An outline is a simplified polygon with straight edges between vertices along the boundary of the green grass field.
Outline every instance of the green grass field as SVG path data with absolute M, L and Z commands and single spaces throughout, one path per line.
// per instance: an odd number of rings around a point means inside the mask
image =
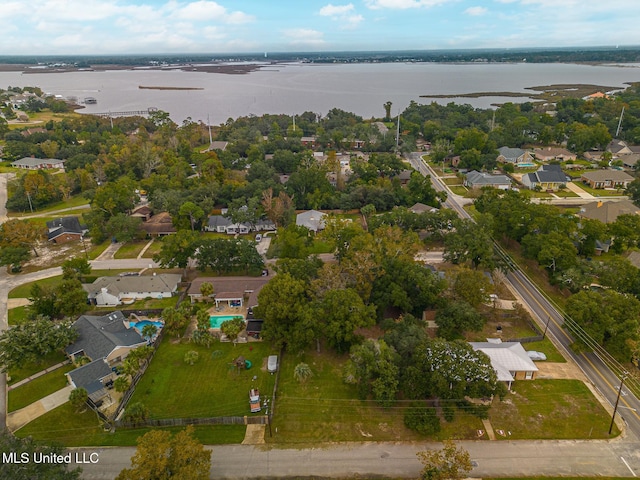
M 33 282 L 26 283 L 19 286 L 10 291 L 7 298 L 28 298 L 30 295 L 30 291 L 33 285 L 37 283 L 41 286 L 56 286 L 62 282 L 62 277 L 60 274 L 59 276 L 51 277 Z M 83 283 L 92 283 L 97 278 L 103 276 L 109 276 L 116 275 L 119 273 L 130 271 L 126 269 L 113 269 L 111 270 L 93 270 L 89 276 L 83 278 Z
M 28 307 L 24 306 L 13 308 L 8 310 L 8 324 L 11 326 L 20 324 L 25 322 L 27 318 L 27 308 Z
M 87 446 L 135 446 L 137 438 L 152 429 L 149 428 L 118 429 L 114 434 L 104 430 L 93 411 L 89 410 L 79 414 L 74 411 L 69 402 L 47 413 L 15 432 L 18 437 L 25 437 L 30 436 L 37 440 L 48 442 L 54 442 L 68 447 Z M 222 425 L 218 426 L 195 426 L 195 437 L 204 444 L 237 444 L 242 442 L 247 427 L 240 425 Z M 183 428 L 172 427 L 164 429 L 174 433 Z
M 118 249 L 115 254 L 113 258 L 120 259 L 124 259 L 131 258 L 135 259 L 149 241 L 145 240 L 143 241 L 127 242 Z
M 66 360 L 66 356 L 61 352 L 53 352 L 44 357 L 38 362 L 27 363 L 18 368 L 10 369 L 9 372 L 10 381 L 7 382 L 10 385 L 30 376 L 49 367 Z
M 215 342 L 210 349 L 193 344 L 176 344 L 165 338 L 131 399 L 131 403 L 140 402 L 149 408 L 151 418 L 175 418 L 250 415 L 248 397 L 249 390 L 253 387 L 259 388 L 263 397 L 271 397 L 275 376 L 266 372 L 266 357 L 274 353 L 268 344 L 261 342 L 233 345 L 229 343 Z M 230 362 L 241 355 L 254 364 L 251 369 L 238 371 Z M 191 350 L 199 352 L 199 360 L 195 365 L 191 366 L 184 362 L 184 355 Z
M 500 429 L 511 434 L 501 438 L 513 440 L 524 439 L 564 439 L 609 438 L 608 432 L 611 417 L 584 384 L 578 380 L 542 380 L 518 381 L 511 386 L 514 393 L 508 395 L 503 403 L 495 401 L 490 412 L 490 419 L 494 429 Z M 619 430 L 614 426 L 613 435 L 619 435 Z
M 38 400 L 67 386 L 68 382 L 64 374 L 76 368 L 73 364 L 69 364 L 55 370 L 39 377 L 19 387 L 8 392 L 8 412 L 14 411 L 24 407 Z

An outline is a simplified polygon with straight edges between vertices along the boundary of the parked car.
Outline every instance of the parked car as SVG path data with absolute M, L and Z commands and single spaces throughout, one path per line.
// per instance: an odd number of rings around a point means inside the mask
M 547 358 L 545 354 L 541 352 L 535 351 L 527 351 L 527 353 L 530 359 L 536 361 L 545 361 Z
M 268 362 L 267 366 L 268 372 L 273 373 L 277 371 L 278 365 L 278 356 L 276 355 L 272 355 L 268 357 Z

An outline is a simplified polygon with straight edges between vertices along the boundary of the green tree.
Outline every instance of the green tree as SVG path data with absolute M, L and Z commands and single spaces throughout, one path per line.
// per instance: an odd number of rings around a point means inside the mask
M 287 273 L 277 274 L 268 284 L 267 282 L 258 295 L 258 305 L 254 310 L 255 317 L 264 319 L 262 334 L 263 338 L 274 343 L 277 348 L 285 347 L 290 351 L 296 353 L 305 349 L 313 339 L 317 338 L 317 328 L 314 323 L 310 324 L 306 322 L 315 322 L 313 318 L 305 314 L 310 299 L 307 289 L 307 283 L 302 280 L 295 279 Z
M 143 425 L 149 417 L 150 413 L 149 409 L 141 402 L 136 402 L 131 404 L 126 408 L 123 416 L 124 420 L 131 423 L 135 426 L 139 425 Z M 127 477 L 121 477 L 124 478 L 129 478 Z
M 488 228 L 482 225 L 467 219 L 463 219 L 454 221 L 455 229 L 447 234 L 444 239 L 445 249 L 443 257 L 445 260 L 455 264 L 462 264 L 469 260 L 474 269 L 482 266 L 493 267 L 493 242 Z
M 39 316 L 33 320 L 17 325 L 5 331 L 0 334 L 0 365 L 3 371 L 31 362 L 37 362 L 50 353 L 62 349 L 73 342 L 77 337 L 78 333 L 70 323 L 54 322 L 44 317 Z
M 205 214 L 203 209 L 191 201 L 187 201 L 181 205 L 178 214 L 176 227 L 180 228 L 182 225 L 181 219 L 186 218 L 191 229 L 191 231 L 194 231 L 197 225 L 205 218 Z
M 164 329 L 167 334 L 174 337 L 180 337 L 189 323 L 190 319 L 190 315 L 185 310 L 181 308 L 176 309 L 172 307 L 168 307 L 162 310 L 162 317 L 164 321 Z
M 438 327 L 438 336 L 448 340 L 452 340 L 464 338 L 464 332 L 471 331 L 480 331 L 484 325 L 484 318 L 469 304 L 463 301 L 453 301 L 443 308 L 438 310 L 436 314 L 435 321 Z
M 69 400 L 71 404 L 74 408 L 77 413 L 79 413 L 86 410 L 87 405 L 86 403 L 88 399 L 88 394 L 86 389 L 82 388 L 76 388 L 71 391 L 69 396 Z
M 452 276 L 449 280 L 453 297 L 464 301 L 472 307 L 477 307 L 482 304 L 488 302 L 489 298 L 489 294 L 493 288 L 490 280 L 483 271 L 467 269 L 463 267 L 453 272 Z
M 355 384 L 358 389 L 360 398 L 365 399 L 370 395 L 383 406 L 391 406 L 395 400 L 398 389 L 398 369 L 395 358 L 397 354 L 382 340 L 376 341 L 368 338 L 363 344 L 352 346 L 349 360 L 346 364 L 344 378 L 346 383 Z
M 60 317 L 74 318 L 87 310 L 87 292 L 83 289 L 81 281 L 76 278 L 64 280 L 56 289 L 56 303 L 55 307 Z
M 432 435 L 439 432 L 441 427 L 439 418 L 436 409 L 432 407 L 428 407 L 420 405 L 409 408 L 404 415 L 404 423 L 406 427 L 423 435 Z
M 214 292 L 214 288 L 211 282 L 203 282 L 200 287 L 200 292 L 203 297 L 209 298 Z
M 119 242 L 127 242 L 132 241 L 141 236 L 141 227 L 142 222 L 140 218 L 132 217 L 123 213 L 117 213 L 108 220 L 105 226 L 105 231 L 109 237 Z
M 461 447 L 456 447 L 455 443 L 451 440 L 445 440 L 443 443 L 443 448 L 439 450 L 431 450 L 418 452 L 417 455 L 423 466 L 421 473 L 421 480 L 461 480 L 467 477 L 473 468 L 470 455 L 466 450 Z
M 355 333 L 357 329 L 371 326 L 375 324 L 375 306 L 366 306 L 358 294 L 354 289 L 349 289 L 329 290 L 319 299 L 313 303 L 309 314 L 319 319 L 319 328 L 326 338 L 329 345 L 340 353 L 347 351 L 351 346 L 359 340 L 360 336 Z
M 79 480 L 81 472 L 80 468 L 70 469 L 70 465 L 64 462 L 39 462 L 31 461 L 24 463 L 7 461 L 0 463 L 0 478 L 14 480 L 32 480 L 36 479 L 57 480 Z M 2 428 L 0 432 L 0 452 L 13 452 L 19 460 L 24 455 L 33 460 L 35 454 L 42 455 L 46 458 L 50 455 L 61 456 L 67 453 L 63 446 L 50 446 L 36 441 L 31 437 L 21 438 L 13 435 L 8 429 Z
M 64 261 L 62 265 L 63 279 L 70 279 L 75 278 L 82 279 L 82 277 L 90 274 L 92 269 L 91 265 L 86 258 L 79 257 L 73 257 L 75 258 L 70 258 Z
M 233 319 L 222 322 L 220 326 L 220 331 L 228 337 L 231 341 L 235 343 L 239 335 L 244 329 L 246 325 L 242 317 L 234 317 Z
M 586 338 L 581 332 L 586 332 L 590 340 L 603 347 L 608 353 L 621 362 L 629 362 L 634 354 L 638 352 L 639 333 L 640 301 L 634 297 L 616 292 L 610 289 L 601 291 L 582 291 L 570 297 L 567 301 L 565 309 L 567 317 L 563 326 L 573 333 L 575 341 L 572 347 L 579 351 L 591 351 L 594 346 L 582 340 Z
M 162 241 L 162 246 L 160 252 L 153 257 L 154 261 L 159 262 L 163 268 L 186 268 L 189 264 L 189 259 L 193 256 L 197 249 L 200 241 L 198 234 L 189 230 L 179 230 L 176 234 L 164 237 Z
M 130 382 L 126 376 L 120 375 L 115 379 L 114 383 L 114 387 L 117 392 L 122 393 L 128 390 L 129 386 L 130 386 Z
M 190 350 L 185 353 L 184 358 L 184 362 L 191 366 L 192 366 L 197 362 L 199 358 L 199 354 L 198 352 L 193 350 Z
M 29 249 L 25 247 L 16 247 L 7 246 L 0 248 L 0 266 L 7 266 L 8 270 L 14 273 L 21 271 L 23 265 L 30 257 Z
M 201 443 L 194 438 L 194 426 L 190 426 L 172 436 L 169 431 L 161 430 L 151 430 L 139 438 L 136 452 L 132 458 L 132 468 L 123 470 L 115 480 L 129 480 L 156 479 L 161 480 L 170 479 L 209 480 L 211 464 L 211 451 L 205 449 Z
M 301 362 L 295 366 L 294 371 L 294 379 L 300 383 L 304 383 L 314 375 L 310 367 L 307 363 Z
M 151 324 L 147 324 L 143 326 L 142 330 L 142 334 L 143 338 L 147 339 L 147 341 L 151 340 L 156 333 L 158 329 L 157 325 Z

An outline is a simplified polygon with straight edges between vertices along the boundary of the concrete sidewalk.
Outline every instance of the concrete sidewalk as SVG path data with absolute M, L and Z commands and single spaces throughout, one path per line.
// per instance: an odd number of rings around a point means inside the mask
M 9 430 L 13 432 L 17 430 L 32 421 L 57 407 L 62 405 L 68 401 L 70 393 L 74 388 L 70 385 L 33 403 L 19 410 L 12 412 L 7 415 L 7 426 Z

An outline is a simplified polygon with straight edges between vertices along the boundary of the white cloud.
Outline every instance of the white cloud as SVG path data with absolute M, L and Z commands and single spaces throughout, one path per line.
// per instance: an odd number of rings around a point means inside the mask
M 218 21 L 222 23 L 229 23 L 233 24 L 246 23 L 252 21 L 254 17 L 239 11 L 230 12 L 223 6 L 214 1 L 200 0 L 195 2 L 191 2 L 185 5 L 180 4 L 170 3 L 166 6 L 169 8 L 175 7 L 173 14 L 175 17 L 186 20 L 199 21 Z
M 474 6 L 476 7 L 470 7 L 465 10 L 464 11 L 465 14 L 472 16 L 479 16 L 483 15 L 488 12 L 487 8 L 479 6 Z
M 431 7 L 447 3 L 448 3 L 452 0 L 365 0 L 365 4 L 372 9 L 381 9 L 385 8 L 390 9 L 406 9 L 427 7 Z
M 323 16 L 339 16 L 346 15 L 353 11 L 354 11 L 354 7 L 352 3 L 345 5 L 335 5 L 329 4 L 324 6 L 320 9 L 319 14 Z
M 287 29 L 282 32 L 285 37 L 289 42 L 290 45 L 320 46 L 325 44 L 322 32 L 312 29 L 297 28 L 293 29 Z
M 345 5 L 338 5 L 328 4 L 321 8 L 318 15 L 331 17 L 331 19 L 339 24 L 339 28 L 344 29 L 354 29 L 365 19 L 362 15 L 355 13 L 355 7 L 352 3 Z

